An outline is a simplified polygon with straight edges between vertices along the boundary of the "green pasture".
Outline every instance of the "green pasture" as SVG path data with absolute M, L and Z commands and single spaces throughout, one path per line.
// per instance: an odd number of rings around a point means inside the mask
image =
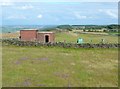
M 56 33 L 55 36 L 56 38 L 55 39 L 58 43 L 59 41 L 64 42 L 65 41 L 71 43 L 76 43 L 78 38 L 82 38 L 84 41 L 84 43 L 100 43 L 102 39 L 104 39 L 104 43 L 118 43 L 118 36 L 106 35 L 104 35 L 100 34 L 102 35 L 92 34 L 79 34 L 71 32 L 63 32 L 59 33 Z
M 68 48 L 50 47 L 23 47 L 7 46 L 3 46 L 2 49 L 2 86 L 5 87 L 56 87 L 117 87 L 118 85 L 118 50 L 116 49 L 75 49 L 71 48 L 67 49 Z M 67 41 L 71 42 L 75 42 L 75 41 L 77 37 L 74 38 L 66 34 L 56 34 L 57 36 L 57 40 L 62 41 L 65 37 Z M 98 36 L 94 37 L 90 35 L 86 36 L 82 35 L 79 36 L 84 37 L 86 37 L 83 39 L 86 39 L 92 37 L 97 42 L 97 38 L 102 38 Z M 114 38 L 115 40 L 114 36 L 111 42 L 114 42 Z M 112 37 L 110 37 L 104 36 L 107 38 L 112 38 Z M 88 41 L 90 40 L 85 40 Z

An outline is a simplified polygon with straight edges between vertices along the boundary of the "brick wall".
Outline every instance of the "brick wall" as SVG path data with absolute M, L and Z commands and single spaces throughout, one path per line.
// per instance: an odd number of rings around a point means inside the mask
M 20 37 L 22 38 L 19 38 L 23 41 L 35 41 L 37 37 L 37 30 L 21 30 L 20 33 Z
M 40 32 L 42 33 L 38 33 L 37 36 L 37 41 L 44 43 L 45 43 L 45 37 L 46 35 L 49 36 L 49 42 L 54 42 L 55 40 L 55 34 L 53 33 L 46 33 L 48 32 L 44 33 Z
M 38 30 L 33 30 L 35 29 L 31 30 L 21 30 L 20 33 L 20 40 L 23 41 L 38 41 L 44 43 L 46 42 L 46 36 L 48 36 L 48 42 L 52 42 L 52 44 L 55 40 L 55 34 L 52 32 L 38 32 Z

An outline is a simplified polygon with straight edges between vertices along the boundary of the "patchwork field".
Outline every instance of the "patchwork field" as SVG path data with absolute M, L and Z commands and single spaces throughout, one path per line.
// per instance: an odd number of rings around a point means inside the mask
M 7 46 L 3 46 L 2 58 L 3 60 L 2 79 L 3 77 L 3 87 L 21 86 L 25 87 L 26 86 L 33 87 L 37 86 L 38 87 L 84 87 L 113 87 L 118 86 L 118 50 L 116 49 L 76 49 L 68 48 L 70 49 L 65 48 L 53 47 L 54 48 L 48 47 L 23 47 Z

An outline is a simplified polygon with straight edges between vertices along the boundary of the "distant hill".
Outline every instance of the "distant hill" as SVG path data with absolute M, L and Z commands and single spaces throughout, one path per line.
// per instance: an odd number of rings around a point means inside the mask
M 58 29 L 63 30 L 72 31 L 73 29 L 80 30 L 96 30 L 105 29 L 109 31 L 109 32 L 112 31 L 110 32 L 114 31 L 112 32 L 118 32 L 118 25 L 114 24 L 110 24 L 112 25 L 20 25 L 6 26 L 8 25 L 0 27 L 0 30 L 2 30 L 2 33 L 10 33 L 20 31 L 22 29 L 38 29 L 39 31 L 43 31 L 43 30 L 45 31 L 49 31 L 58 30 Z
M 57 26 L 53 25 L 15 25 L 9 26 L 8 25 L 0 27 L 0 30 L 2 30 L 2 33 L 10 33 L 20 31 L 22 29 L 34 29 L 43 30 L 47 28 L 52 28 Z

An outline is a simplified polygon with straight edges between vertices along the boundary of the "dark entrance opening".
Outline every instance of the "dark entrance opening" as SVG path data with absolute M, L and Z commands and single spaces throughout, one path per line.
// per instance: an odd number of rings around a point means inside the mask
M 45 42 L 48 43 L 49 41 L 49 36 L 47 34 L 45 37 Z

